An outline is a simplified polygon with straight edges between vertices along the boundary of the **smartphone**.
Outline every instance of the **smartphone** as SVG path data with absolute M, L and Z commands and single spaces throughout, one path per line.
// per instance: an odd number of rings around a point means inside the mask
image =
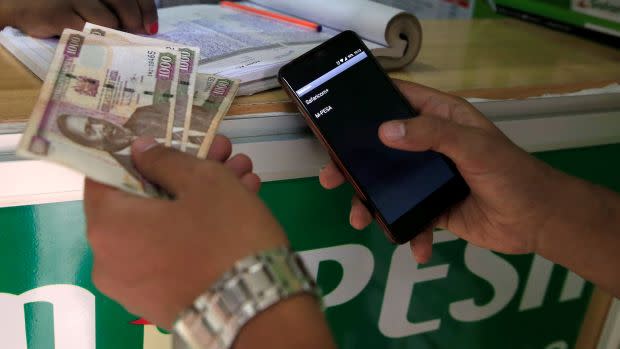
M 360 198 L 384 230 L 389 240 L 394 243 L 406 243 L 426 228 L 440 215 L 452 206 L 461 201 L 469 194 L 469 188 L 451 161 L 441 154 L 432 151 L 420 152 L 407 152 L 386 147 L 378 137 L 379 126 L 385 121 L 417 117 L 417 113 L 393 84 L 361 39 L 353 31 L 345 31 L 282 67 L 278 75 L 279 81 L 296 104 L 310 128 L 326 148 L 334 162 L 352 185 Z

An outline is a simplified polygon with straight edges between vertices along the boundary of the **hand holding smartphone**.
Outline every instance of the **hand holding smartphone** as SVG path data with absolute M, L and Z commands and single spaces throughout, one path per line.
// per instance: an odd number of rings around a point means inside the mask
M 279 73 L 279 80 L 286 91 L 294 100 L 311 129 L 327 149 L 334 162 L 353 186 L 357 194 L 385 231 L 392 243 L 405 243 L 413 238 L 449 207 L 464 199 L 469 194 L 469 188 L 450 160 L 442 155 L 431 151 L 415 153 L 391 149 L 382 144 L 378 136 L 378 127 L 387 120 L 413 118 L 417 114 L 398 91 L 364 44 L 354 32 L 347 31 L 340 34 L 284 66 Z

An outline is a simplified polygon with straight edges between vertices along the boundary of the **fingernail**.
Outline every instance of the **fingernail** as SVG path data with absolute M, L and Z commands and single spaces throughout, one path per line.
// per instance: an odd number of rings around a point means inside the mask
M 149 25 L 148 29 L 148 33 L 151 35 L 157 34 L 159 29 L 159 26 L 157 21 Z
M 147 137 L 141 137 L 134 141 L 132 146 L 133 150 L 139 153 L 141 153 L 145 152 L 154 147 L 158 145 L 158 144 L 155 140 L 155 139 Z
M 383 136 L 386 140 L 394 141 L 402 139 L 405 135 L 405 126 L 403 122 L 399 121 L 392 121 L 384 123 L 381 127 L 381 132 Z

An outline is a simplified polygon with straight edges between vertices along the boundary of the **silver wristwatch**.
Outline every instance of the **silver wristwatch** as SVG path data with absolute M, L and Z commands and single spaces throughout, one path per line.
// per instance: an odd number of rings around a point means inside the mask
M 174 325 L 174 349 L 186 348 L 197 349 L 227 349 L 231 347 L 242 327 L 252 318 L 262 311 L 284 299 L 300 293 L 310 293 L 320 298 L 320 294 L 315 282 L 306 269 L 298 254 L 286 247 L 276 248 L 240 260 L 211 287 L 194 301 L 193 305 L 182 313 Z

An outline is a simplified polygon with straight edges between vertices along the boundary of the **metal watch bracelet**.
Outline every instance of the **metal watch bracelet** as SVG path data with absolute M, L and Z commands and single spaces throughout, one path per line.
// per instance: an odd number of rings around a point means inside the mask
M 311 293 L 320 299 L 320 292 L 314 280 L 308 272 L 299 256 L 286 246 L 255 254 L 239 261 L 202 295 L 198 297 L 190 307 L 182 313 L 174 325 L 174 349 L 226 349 L 231 348 L 240 330 L 248 321 L 267 308 L 291 296 L 302 293 Z

